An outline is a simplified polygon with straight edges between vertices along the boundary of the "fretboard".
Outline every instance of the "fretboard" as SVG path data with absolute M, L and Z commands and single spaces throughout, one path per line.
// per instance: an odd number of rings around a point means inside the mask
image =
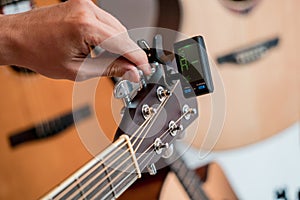
M 182 158 L 178 158 L 177 160 L 170 164 L 170 169 L 174 172 L 184 188 L 190 198 L 190 199 L 195 200 L 209 200 L 209 199 L 205 193 L 202 188 L 202 182 L 198 175 L 193 170 L 189 169 Z
M 121 195 L 133 182 L 141 176 L 140 170 L 128 136 L 123 135 L 114 143 L 70 177 L 42 199 L 115 199 Z

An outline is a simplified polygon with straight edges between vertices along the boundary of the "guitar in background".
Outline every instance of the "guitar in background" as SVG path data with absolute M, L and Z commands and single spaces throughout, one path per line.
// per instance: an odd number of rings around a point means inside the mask
M 242 199 L 298 199 L 299 193 L 299 180 L 295 177 L 299 177 L 299 99 L 299 58 L 297 54 L 299 47 L 299 14 L 298 10 L 300 3 L 294 1 L 276 2 L 270 0 L 252 1 L 258 3 L 251 11 L 242 15 L 237 12 L 233 12 L 223 6 L 223 2 L 239 3 L 239 1 L 222 0 L 218 1 L 200 1 L 192 0 L 188 2 L 181 0 L 184 16 L 181 31 L 189 35 L 202 34 L 206 39 L 210 56 L 216 60 L 228 55 L 239 55 L 241 62 L 224 62 L 217 65 L 224 82 L 224 86 L 226 93 L 226 117 L 225 124 L 219 139 L 215 145 L 211 154 L 205 160 L 216 159 L 222 167 L 238 197 Z M 212 147 L 202 144 L 209 127 L 204 127 L 209 123 L 203 118 L 194 146 L 201 150 Z M 201 106 L 202 110 L 202 116 L 207 116 L 205 106 Z M 269 49 L 269 44 L 275 43 L 278 37 L 278 44 Z M 202 97 L 199 104 L 204 103 L 206 97 Z M 191 157 L 190 162 L 196 160 Z
M 88 111 L 87 116 L 82 119 L 80 123 L 89 125 L 91 117 L 98 114 L 93 112 L 93 106 L 88 102 L 84 102 L 80 105 L 72 110 L 72 99 L 73 83 L 69 81 L 49 79 L 38 74 L 22 70 L 15 70 L 9 66 L 0 66 L 0 90 L 4 98 L 1 98 L 0 105 L 1 113 L 0 117 L 1 135 L 0 143 L 1 147 L 0 182 L 0 199 L 36 199 L 48 191 L 61 180 L 84 164 L 91 156 L 82 144 L 73 125 L 73 111 L 75 112 L 82 108 L 84 111 Z M 107 129 L 115 130 L 113 118 L 110 109 L 110 105 L 113 85 L 109 79 L 102 79 L 103 88 L 97 92 L 99 113 L 106 112 L 106 117 L 102 122 L 107 124 Z M 29 10 L 34 7 L 39 7 L 59 3 L 59 1 L 53 0 L 31 1 L 15 1 L 12 3 L 9 0 L 0 3 L 11 3 L 10 5 L 5 7 L 1 6 L 1 11 L 7 14 Z M 49 134 L 54 131 L 59 135 L 50 137 L 32 142 L 27 141 L 12 147 L 9 138 L 13 135 L 17 135 L 24 132 L 29 131 L 30 134 L 40 133 L 41 139 L 43 134 Z M 107 145 L 108 141 L 103 141 L 103 147 Z M 116 108 L 119 102 L 115 102 Z M 107 123 L 105 120 L 112 120 Z
M 166 167 L 158 171 L 155 176 L 147 174 L 145 174 L 143 178 L 139 180 L 122 195 L 120 196 L 119 200 L 133 199 L 131 200 L 146 199 L 152 200 L 157 199 L 165 200 L 174 199 L 188 199 L 197 200 L 220 199 L 229 199 L 233 200 L 238 198 L 232 189 L 221 167 L 216 162 L 212 162 L 195 169 L 190 169 L 181 157 L 172 162 Z M 168 162 L 166 159 L 162 162 Z
M 271 0 L 252 1 L 256 4 L 251 11 L 246 14 L 242 15 L 236 12 L 232 12 L 222 5 L 225 3 L 227 7 L 229 3 L 233 4 L 240 3 L 228 0 L 212 1 L 207 2 L 194 0 L 190 1 L 181 1 L 183 15 L 182 24 L 180 31 L 188 35 L 195 35 L 200 33 L 206 38 L 209 55 L 214 59 L 223 79 L 226 96 L 226 117 L 225 124 L 219 139 L 214 147 L 215 150 L 223 150 L 246 146 L 266 139 L 276 134 L 299 120 L 299 79 L 296 74 L 299 74 L 299 58 L 296 54 L 299 41 L 297 34 L 299 31 L 299 15 L 296 9 L 299 7 L 299 3 L 291 0 L 283 2 L 275 2 Z M 247 56 L 250 60 L 259 56 L 251 62 L 241 63 L 235 63 L 229 62 L 218 64 L 216 59 L 240 51 L 268 41 L 275 38 L 279 39 L 277 46 L 269 49 L 266 52 L 257 50 L 257 52 L 249 51 Z M 194 141 L 195 146 L 207 149 L 209 146 L 201 146 L 208 129 L 208 122 L 203 118 L 195 143 Z M 206 110 L 202 109 L 203 116 L 209 116 Z M 202 97 L 199 104 L 204 103 L 206 97 Z M 245 54 L 241 56 L 247 58 Z M 205 107 L 205 103 L 201 108 Z
M 72 112 L 72 95 L 73 85 L 70 81 L 56 80 L 49 79 L 37 74 L 17 69 L 17 71 L 8 66 L 1 66 L 0 71 L 0 79 L 1 83 L 0 90 L 5 98 L 1 98 L 0 105 L 1 113 L 0 117 L 1 135 L 0 144 L 2 148 L 0 155 L 1 159 L 0 170 L 0 199 L 36 199 L 40 197 L 89 160 L 92 157 L 82 144 L 75 129 L 71 126 L 56 136 L 33 142 L 28 142 L 20 144 L 13 149 L 10 144 L 9 137 L 13 134 L 18 133 L 38 127 L 48 127 L 49 122 L 58 122 L 65 116 L 69 116 Z M 117 111 L 121 106 L 121 102 L 112 100 L 113 85 L 110 79 L 102 78 L 100 85 L 95 96 L 97 100 L 95 105 L 91 105 L 87 102 L 83 102 L 75 111 L 86 106 L 93 110 L 93 106 L 97 109 L 80 122 L 83 126 L 89 127 L 93 115 L 96 114 L 106 133 L 112 133 L 97 144 L 104 149 L 113 139 L 113 134 L 117 126 L 113 116 L 119 114 L 113 114 L 110 108 L 112 101 Z M 59 1 L 51 0 L 35 1 L 22 1 L 22 5 L 26 5 L 27 10 L 31 7 L 39 7 L 59 3 Z M 156 17 L 162 10 L 157 10 L 159 3 L 153 1 L 154 5 L 155 20 L 146 26 L 156 26 L 156 22 L 163 23 Z M 178 5 L 178 1 L 163 1 L 165 6 L 159 9 L 166 8 L 168 4 L 174 6 Z M 14 1 L 13 5 L 10 10 L 15 12 L 18 2 Z M 178 27 L 179 20 L 175 20 L 173 26 Z M 175 19 L 178 19 L 178 15 L 174 12 Z M 141 10 L 147 10 L 149 8 L 141 7 Z M 10 1 L 2 1 L 5 3 L 10 3 Z M 165 23 L 166 28 L 169 23 Z M 153 13 L 150 17 L 154 17 Z M 170 20 L 167 16 L 166 20 Z M 86 84 L 90 84 L 87 80 Z
M 219 64 L 220 72 L 224 82 L 227 100 L 227 114 L 224 128 L 219 139 L 214 147 L 216 154 L 222 154 L 222 150 L 235 149 L 227 152 L 237 155 L 239 151 L 244 152 L 240 157 L 247 157 L 247 151 L 254 147 L 252 153 L 257 146 L 265 150 L 271 148 L 266 144 L 273 140 L 279 141 L 285 132 L 281 134 L 277 134 L 299 120 L 299 80 L 297 76 L 299 72 L 299 59 L 296 54 L 297 45 L 300 41 L 296 34 L 299 30 L 299 18 L 297 10 L 299 3 L 294 1 L 276 2 L 269 0 L 261 0 L 248 14 L 242 15 L 230 11 L 222 5 L 220 1 L 202 1 L 192 0 L 190 1 L 181 1 L 183 17 L 180 31 L 189 35 L 203 34 L 207 40 L 207 44 L 210 55 L 217 63 L 217 58 L 246 50 L 255 50 L 259 51 L 247 51 L 249 62 L 234 63 L 230 62 Z M 270 199 L 291 198 L 296 198 L 297 188 L 283 188 L 289 178 L 272 184 L 273 190 L 264 191 Z M 267 179 L 262 174 L 268 174 L 273 169 L 279 170 L 277 174 L 282 173 L 281 165 L 269 165 L 278 158 L 272 160 L 272 156 L 276 158 L 277 154 L 272 154 L 268 151 L 264 151 L 265 159 L 259 158 L 268 168 L 260 170 L 261 179 Z M 209 150 L 210 146 L 203 146 L 203 141 L 209 128 L 209 121 L 203 117 L 200 126 L 200 130 L 194 143 L 195 147 Z M 204 96 L 198 102 L 201 106 L 201 116 L 209 116 L 209 112 L 204 107 L 209 104 L 209 98 Z M 255 179 L 257 173 L 250 163 L 248 168 L 244 167 L 240 174 L 248 174 Z M 277 40 L 279 37 L 279 43 L 266 51 L 253 47 L 267 47 L 259 44 L 269 44 Z M 168 197 L 183 194 L 178 191 L 170 189 L 164 191 Z M 235 175 L 234 171 L 229 172 L 229 161 L 225 168 L 225 174 L 230 175 L 229 183 Z M 176 181 L 176 176 L 167 179 L 165 184 L 170 185 Z M 291 155 L 283 155 L 278 151 L 279 158 L 293 158 Z M 246 183 L 252 186 L 256 185 L 257 179 Z M 292 129 L 299 132 L 299 125 L 295 124 Z M 294 158 L 298 156 L 297 149 L 293 154 Z M 254 194 L 259 193 L 251 190 L 249 192 Z M 236 177 L 236 182 L 243 177 Z M 280 145 L 276 149 L 283 149 Z M 271 160 L 269 164 L 264 162 Z M 272 177 L 268 177 L 272 183 Z M 242 191 L 238 190 L 237 195 Z M 232 189 L 240 188 L 236 186 Z M 291 145 L 296 144 L 292 141 Z M 260 150 L 256 149 L 258 154 Z

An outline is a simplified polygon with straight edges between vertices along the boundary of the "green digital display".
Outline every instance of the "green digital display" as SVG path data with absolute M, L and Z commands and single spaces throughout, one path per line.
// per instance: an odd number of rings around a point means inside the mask
M 201 63 L 199 59 L 200 59 L 199 52 L 198 48 L 199 48 L 198 44 L 194 43 L 196 44 L 189 44 L 184 46 L 180 48 L 178 48 L 178 52 L 179 60 L 180 70 L 182 74 L 187 80 L 189 82 L 199 81 L 199 80 L 203 79 L 203 77 L 201 69 Z
M 197 36 L 190 38 L 174 43 L 174 51 L 175 53 L 177 70 L 182 77 L 180 81 L 182 87 L 183 93 L 186 98 L 190 98 L 194 96 L 198 96 L 210 93 L 214 90 L 207 53 L 203 37 L 201 36 Z

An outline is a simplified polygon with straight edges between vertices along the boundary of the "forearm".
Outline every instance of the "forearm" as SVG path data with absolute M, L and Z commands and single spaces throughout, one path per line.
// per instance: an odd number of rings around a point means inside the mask
M 9 61 L 13 51 L 14 46 L 13 43 L 12 39 L 10 36 L 12 31 L 10 27 L 10 16 L 8 16 L 0 15 L 0 55 L 0 65 L 5 65 L 10 64 Z
M 19 44 L 18 46 L 20 35 L 20 29 L 22 25 L 20 22 L 19 18 L 20 18 L 19 14 L 15 15 L 0 15 L 0 65 L 15 65 L 19 64 L 21 51 L 19 49 Z
M 82 0 L 68 0 L 67 2 L 55 5 L 32 10 L 27 12 L 13 15 L 0 15 L 0 65 L 15 65 L 25 67 L 52 78 L 64 78 L 73 80 L 77 77 L 90 78 L 101 75 L 106 76 L 121 76 L 127 72 L 132 72 L 130 77 L 134 77 L 134 81 L 139 81 L 139 76 L 135 66 L 141 69 L 147 74 L 151 72 L 147 57 L 143 50 L 139 48 L 135 42 L 129 37 L 126 29 L 120 22 L 108 13 L 96 6 L 92 1 Z M 84 60 L 90 52 L 89 47 L 98 45 L 112 53 L 120 55 L 127 59 L 119 59 L 107 65 L 100 65 L 99 63 L 94 67 L 96 71 L 90 72 L 90 68 L 85 72 L 79 72 L 79 68 Z

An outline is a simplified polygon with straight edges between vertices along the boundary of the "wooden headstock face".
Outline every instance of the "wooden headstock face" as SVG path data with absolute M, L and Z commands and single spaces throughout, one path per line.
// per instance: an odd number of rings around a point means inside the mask
M 171 88 L 167 86 L 155 83 L 149 83 L 146 87 L 142 88 L 134 98 L 129 106 L 125 108 L 123 117 L 116 134 L 116 138 L 123 134 L 129 135 L 134 150 L 136 154 L 136 157 L 141 169 L 143 169 L 150 164 L 157 162 L 162 157 L 167 157 L 172 151 L 172 146 L 175 140 L 182 135 L 184 130 L 198 117 L 197 104 L 196 98 L 185 99 L 183 96 L 181 86 L 177 83 Z M 162 98 L 161 96 L 159 91 L 164 91 L 169 94 Z

